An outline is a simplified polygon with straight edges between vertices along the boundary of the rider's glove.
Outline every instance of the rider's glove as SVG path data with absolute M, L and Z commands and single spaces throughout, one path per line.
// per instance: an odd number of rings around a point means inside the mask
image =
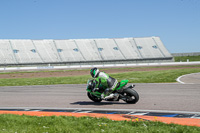
M 94 92 L 99 90 L 99 88 L 94 88 L 92 91 Z

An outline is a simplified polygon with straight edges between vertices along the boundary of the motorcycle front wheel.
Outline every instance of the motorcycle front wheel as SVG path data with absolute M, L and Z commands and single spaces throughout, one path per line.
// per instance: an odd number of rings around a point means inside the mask
M 101 102 L 102 100 L 102 99 L 95 96 L 88 92 L 87 93 L 87 97 L 88 95 L 89 99 L 95 102 Z
M 131 89 L 126 89 L 123 91 L 125 98 L 126 96 L 126 103 L 134 104 L 138 102 L 139 98 L 139 96 L 137 92 L 135 90 Z

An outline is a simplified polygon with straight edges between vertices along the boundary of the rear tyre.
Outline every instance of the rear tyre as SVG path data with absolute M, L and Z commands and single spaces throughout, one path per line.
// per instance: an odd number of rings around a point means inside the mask
M 133 104 L 137 103 L 139 99 L 139 95 L 138 94 L 135 90 L 129 88 L 127 89 L 126 89 L 122 92 L 124 92 L 124 96 L 126 97 L 126 103 Z
M 87 93 L 87 97 L 88 95 L 89 99 L 95 102 L 101 102 L 102 100 L 102 99 L 95 96 L 88 92 Z

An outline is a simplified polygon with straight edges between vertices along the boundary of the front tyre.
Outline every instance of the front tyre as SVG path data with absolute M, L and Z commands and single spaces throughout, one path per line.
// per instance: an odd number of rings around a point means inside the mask
M 101 102 L 102 100 L 102 99 L 95 96 L 88 92 L 87 93 L 87 97 L 88 95 L 89 99 L 95 102 Z
M 122 92 L 124 92 L 124 96 L 126 97 L 126 103 L 133 104 L 137 103 L 139 99 L 139 95 L 138 94 L 135 90 L 129 88 L 127 89 L 126 89 Z

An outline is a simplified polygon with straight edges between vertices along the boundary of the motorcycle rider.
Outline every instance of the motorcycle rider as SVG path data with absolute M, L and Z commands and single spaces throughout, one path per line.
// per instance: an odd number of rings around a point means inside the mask
M 98 69 L 95 67 L 91 69 L 90 72 L 91 76 L 96 79 L 95 80 L 94 82 L 95 84 L 95 90 L 97 90 L 101 87 L 99 86 L 104 86 L 102 87 L 106 88 L 104 92 L 102 93 L 101 98 L 106 100 L 111 99 L 117 100 L 119 96 L 119 94 L 117 93 L 114 94 L 112 93 L 115 88 L 117 87 L 118 83 L 117 79 L 113 78 L 106 73 L 104 72 L 100 72 L 99 69 Z

